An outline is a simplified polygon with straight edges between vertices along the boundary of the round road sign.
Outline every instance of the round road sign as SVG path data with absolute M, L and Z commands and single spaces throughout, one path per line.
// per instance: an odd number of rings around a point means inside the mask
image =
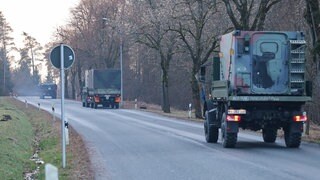
M 75 60 L 75 56 L 74 52 L 71 47 L 67 46 L 69 45 L 62 44 L 53 48 L 50 53 L 50 60 L 52 65 L 56 68 L 61 69 L 61 55 L 61 46 L 63 47 L 64 61 L 64 68 L 67 69 L 71 67 Z

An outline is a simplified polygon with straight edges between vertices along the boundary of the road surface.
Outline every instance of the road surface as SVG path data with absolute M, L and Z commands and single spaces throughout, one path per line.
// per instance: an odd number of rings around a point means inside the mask
M 192 122 L 170 118 L 151 113 L 126 109 L 94 109 L 82 107 L 80 102 L 65 100 L 65 116 L 68 117 L 69 123 L 84 139 L 91 152 L 91 158 L 94 163 L 96 179 L 129 180 L 207 180 L 211 179 L 246 180 L 270 179 L 275 180 L 292 180 L 297 179 L 312 180 L 320 179 L 320 145 L 302 142 L 300 148 L 286 148 L 283 139 L 278 138 L 275 144 L 268 144 L 263 142 L 262 137 L 254 133 L 243 132 L 239 133 L 238 142 L 236 148 L 232 149 L 223 148 L 220 141 L 216 144 L 209 144 L 205 142 L 202 123 Z M 40 102 L 40 107 L 50 112 L 53 104 L 57 114 L 61 112 L 59 99 L 40 99 L 36 97 L 20 97 L 17 99 L 37 106 Z

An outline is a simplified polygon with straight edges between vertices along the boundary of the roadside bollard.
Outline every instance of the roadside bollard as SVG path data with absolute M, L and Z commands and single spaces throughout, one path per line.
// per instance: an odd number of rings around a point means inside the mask
M 25 107 L 28 108 L 28 104 L 26 99 L 25 102 Z
M 58 168 L 56 167 L 51 164 L 46 164 L 45 167 L 45 180 L 58 180 Z
M 191 118 L 192 116 L 192 105 L 193 104 L 189 103 L 189 109 L 188 114 L 188 118 Z
M 40 112 L 40 103 L 38 103 L 38 109 Z
M 65 123 L 65 135 L 66 145 L 69 145 L 69 133 L 68 129 L 69 125 L 68 122 L 68 118 L 66 118 Z
M 137 99 L 135 99 L 135 109 L 137 109 Z
M 54 123 L 56 119 L 55 118 L 55 108 L 53 104 L 52 107 L 52 111 L 53 119 L 53 123 Z

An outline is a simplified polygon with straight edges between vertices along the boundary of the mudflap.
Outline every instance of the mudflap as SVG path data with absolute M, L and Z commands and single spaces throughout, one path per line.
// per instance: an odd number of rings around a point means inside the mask
M 292 123 L 288 126 L 290 126 L 290 133 L 302 133 L 303 131 L 303 122 L 296 122 Z
M 217 106 L 214 105 L 214 102 L 210 101 L 207 101 L 207 106 L 208 120 L 209 126 L 220 128 L 221 124 L 221 121 L 217 116 L 218 111 Z
M 238 122 L 232 122 L 228 121 L 227 124 L 227 128 L 226 129 L 227 133 L 238 133 L 239 129 L 239 125 Z

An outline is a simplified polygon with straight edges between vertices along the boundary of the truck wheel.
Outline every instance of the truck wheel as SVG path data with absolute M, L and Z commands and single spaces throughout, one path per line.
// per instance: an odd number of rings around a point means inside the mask
M 115 103 L 115 108 L 118 109 L 119 109 L 119 103 L 117 103 L 116 105 Z
M 273 128 L 269 128 L 271 129 L 263 129 L 262 134 L 263 134 L 263 138 L 264 142 L 269 143 L 274 143 L 276 139 L 277 135 L 277 129 Z
M 208 116 L 208 112 L 205 113 L 204 129 L 206 141 L 208 143 L 217 143 L 219 135 L 219 128 L 210 126 L 209 123 Z
M 221 129 L 222 133 L 222 141 L 223 147 L 228 148 L 234 148 L 237 142 L 237 133 L 230 133 L 226 131 L 226 114 L 224 113 L 223 112 L 222 119 Z
M 82 102 L 82 107 L 85 107 L 85 102 Z
M 97 109 L 97 105 L 98 104 L 94 103 L 94 109 Z
M 90 107 L 93 108 L 94 108 L 94 103 L 90 103 Z
M 302 133 L 297 132 L 293 133 L 289 132 L 291 131 L 290 128 L 287 128 L 284 133 L 285 143 L 287 147 L 292 148 L 298 148 L 300 146 Z

